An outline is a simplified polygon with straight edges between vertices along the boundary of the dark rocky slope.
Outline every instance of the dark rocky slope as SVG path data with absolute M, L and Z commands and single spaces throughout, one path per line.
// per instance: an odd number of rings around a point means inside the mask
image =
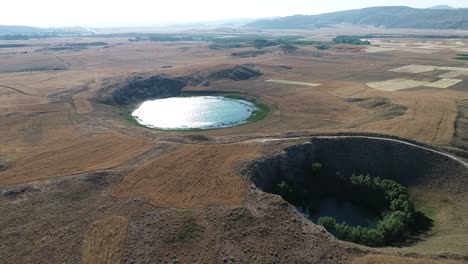
M 254 77 L 258 77 L 264 75 L 261 71 L 254 69 L 254 66 L 245 64 L 246 65 L 241 65 L 228 69 L 219 71 L 212 74 L 208 76 L 208 79 L 218 80 L 221 79 L 229 79 L 235 81 L 246 80 Z
M 234 67 L 207 74 L 193 74 L 188 76 L 178 77 L 170 77 L 166 75 L 133 75 L 124 79 L 113 80 L 101 88 L 97 94 L 98 101 L 105 104 L 125 106 L 132 105 L 148 99 L 155 99 L 173 97 L 179 95 L 184 87 L 188 85 L 195 86 L 201 85 L 206 86 L 210 86 L 212 82 L 226 79 L 234 81 L 238 81 L 245 80 L 263 75 L 261 71 L 254 69 L 254 65 L 239 65 Z
M 458 103 L 458 109 L 459 111 L 457 119 L 455 125 L 455 133 L 454 138 L 452 144 L 453 146 L 461 149 L 466 152 L 465 154 L 465 158 L 468 158 L 468 100 L 463 100 Z
M 8 168 L 8 164 L 4 162 L 0 161 L 0 172 L 3 171 L 7 170 Z
M 422 186 L 426 189 L 446 190 L 453 193 L 458 192 L 462 193 L 468 190 L 468 171 L 463 165 L 446 156 L 405 144 L 396 142 L 363 138 L 332 138 L 328 139 L 318 138 L 309 143 L 297 145 L 287 148 L 278 154 L 255 162 L 248 166 L 247 173 L 258 187 L 265 191 L 270 192 L 277 179 L 284 177 L 292 181 L 303 181 L 305 174 L 311 174 L 311 163 L 316 162 L 322 163 L 322 172 L 325 176 L 338 173 L 347 177 L 353 174 L 368 174 L 377 177 L 392 179 L 406 186 Z

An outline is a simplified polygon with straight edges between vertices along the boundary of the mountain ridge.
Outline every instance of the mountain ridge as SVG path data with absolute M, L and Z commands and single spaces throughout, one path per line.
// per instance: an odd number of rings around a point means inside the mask
M 371 7 L 360 9 L 341 11 L 316 15 L 296 15 L 270 20 L 260 20 L 247 24 L 246 27 L 264 29 L 313 29 L 333 26 L 337 24 L 346 23 L 356 25 L 363 25 L 390 28 L 438 29 L 468 29 L 468 9 L 456 9 L 452 10 L 436 9 L 418 9 L 405 6 L 386 6 L 382 7 Z

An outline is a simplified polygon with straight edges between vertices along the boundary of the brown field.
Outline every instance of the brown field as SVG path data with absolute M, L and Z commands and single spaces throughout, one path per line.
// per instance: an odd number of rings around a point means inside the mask
M 247 144 L 228 145 L 216 146 L 184 146 L 172 153 L 156 158 L 129 174 L 117 188 L 113 194 L 119 197 L 144 197 L 149 199 L 151 203 L 163 207 L 186 208 L 196 208 L 221 205 L 241 205 L 245 198 L 247 186 L 240 176 L 232 170 L 234 163 L 254 158 L 258 153 L 260 147 Z
M 85 236 L 83 243 L 82 264 L 91 264 L 104 263 L 109 264 L 121 262 L 122 249 L 124 245 L 127 232 L 128 220 L 124 217 L 111 217 L 97 221 L 90 227 Z
M 212 49 L 209 42 L 129 42 L 127 38 L 92 39 L 107 42 L 109 47 L 90 47 L 80 50 L 49 50 L 49 46 L 90 40 L 86 38 L 54 38 L 7 43 L 29 43 L 27 48 L 0 48 L 0 209 L 5 217 L 0 217 L 0 263 L 165 263 L 232 263 L 444 263 L 456 263 L 468 260 L 468 249 L 463 246 L 468 239 L 468 228 L 465 220 L 452 212 L 468 212 L 467 195 L 458 193 L 452 196 L 418 189 L 410 190 L 421 206 L 437 220 L 432 233 L 415 244 L 398 248 L 370 249 L 338 241 L 303 216 L 277 196 L 264 193 L 255 188 L 239 168 L 247 161 L 267 156 L 295 142 L 256 142 L 247 140 L 271 136 L 352 133 L 374 133 L 414 140 L 468 158 L 468 139 L 464 133 L 468 85 L 467 62 L 452 59 L 457 53 L 468 52 L 468 41 L 447 39 L 373 39 L 374 46 L 366 47 L 335 45 L 327 50 L 319 50 L 312 46 L 298 46 L 297 52 L 285 53 L 278 47 L 268 47 L 265 54 L 246 58 L 231 57 L 232 52 L 244 52 L 246 48 Z M 182 132 L 167 132 L 141 127 L 124 118 L 124 109 L 98 101 L 101 89 L 134 75 L 164 74 L 169 77 L 202 76 L 243 64 L 252 64 L 264 75 L 241 81 L 222 79 L 213 80 L 206 86 L 193 84 L 185 87 L 185 91 L 207 90 L 244 93 L 269 104 L 270 112 L 264 120 L 228 129 Z M 280 31 L 275 34 L 304 34 L 306 39 L 326 40 L 340 32 L 350 32 L 347 27 L 313 31 Z M 394 30 L 356 28 L 356 35 L 362 31 L 388 33 Z M 431 212 L 445 203 L 445 210 Z
M 411 80 L 405 79 L 394 79 L 386 81 L 366 83 L 369 87 L 381 90 L 388 91 L 394 91 L 401 90 L 418 87 L 421 86 L 428 86 L 430 83 L 422 81 Z
M 112 168 L 118 165 L 132 157 L 139 155 L 151 148 L 152 144 L 147 141 L 138 140 L 130 138 L 114 133 L 86 137 L 82 139 L 75 139 L 75 141 L 62 147 L 57 148 L 26 155 L 12 160 L 10 169 L 4 172 L 0 172 L 0 184 L 2 186 L 34 181 L 60 176 Z
M 377 264 L 377 263 L 396 264 L 404 263 L 411 264 L 442 264 L 444 263 L 449 264 L 453 264 L 466 263 L 461 261 L 440 260 L 436 260 L 417 258 L 408 258 L 392 256 L 371 255 L 367 255 L 367 256 L 360 258 L 357 259 L 353 261 L 353 264 Z

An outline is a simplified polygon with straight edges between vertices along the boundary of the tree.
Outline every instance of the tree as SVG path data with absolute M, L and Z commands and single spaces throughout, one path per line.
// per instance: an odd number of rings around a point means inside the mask
M 312 164 L 312 176 L 315 181 L 319 181 L 320 179 L 320 174 L 322 166 L 321 163 L 316 162 Z
M 277 184 L 278 192 L 284 199 L 288 201 L 292 201 L 293 199 L 293 191 L 291 187 L 287 182 L 283 180 L 281 183 Z
M 317 224 L 321 225 L 328 231 L 332 233 L 336 232 L 335 231 L 336 221 L 336 219 L 332 217 L 327 216 L 325 217 L 320 217 L 318 220 Z
M 368 41 L 362 41 L 360 36 L 339 35 L 338 35 L 333 40 L 334 43 L 339 44 L 343 44 L 362 45 L 370 45 L 370 42 Z

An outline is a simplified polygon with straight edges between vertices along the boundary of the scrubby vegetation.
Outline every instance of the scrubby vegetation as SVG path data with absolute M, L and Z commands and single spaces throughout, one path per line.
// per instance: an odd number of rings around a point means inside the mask
M 368 41 L 363 41 L 360 36 L 342 35 L 337 35 L 333 40 L 334 43 L 339 44 L 343 44 L 362 45 L 370 45 L 370 42 Z
M 202 226 L 199 225 L 194 217 L 188 217 L 190 218 L 186 219 L 173 235 L 167 238 L 166 241 L 168 243 L 185 243 L 190 241 L 199 237 L 204 230 Z
M 104 42 L 82 42 L 80 43 L 67 43 L 66 46 L 79 47 L 98 46 L 102 46 L 109 45 L 108 43 Z
M 31 45 L 26 44 L 0 44 L 0 48 L 12 48 L 27 47 Z
M 420 213 L 416 212 L 406 188 L 393 180 L 361 175 L 353 175 L 347 178 L 340 174 L 332 175 L 325 175 L 321 173 L 323 166 L 319 163 L 313 163 L 307 176 L 303 178 L 303 185 L 282 178 L 277 184 L 275 192 L 279 194 L 287 201 L 302 208 L 317 206 L 318 201 L 329 198 L 348 202 L 365 209 L 373 215 L 377 221 L 371 226 L 354 226 L 344 223 L 340 223 L 334 218 L 330 216 L 321 216 L 317 222 L 339 239 L 374 247 L 398 245 L 407 241 L 415 234 L 428 227 L 429 220 Z
M 298 49 L 297 47 L 291 44 L 286 44 L 284 45 L 283 45 L 279 48 L 283 51 L 282 52 L 289 54 L 294 53 L 299 50 Z
M 331 46 L 328 44 L 318 44 L 320 45 L 316 45 L 315 47 L 320 50 L 326 50 L 330 48 Z
M 467 60 L 468 62 L 468 54 L 457 54 L 457 57 L 454 59 L 461 60 Z
M 231 56 L 236 57 L 242 58 L 255 57 L 260 55 L 264 55 L 266 52 L 262 50 L 255 50 L 251 51 L 245 51 L 235 52 L 231 54 Z

